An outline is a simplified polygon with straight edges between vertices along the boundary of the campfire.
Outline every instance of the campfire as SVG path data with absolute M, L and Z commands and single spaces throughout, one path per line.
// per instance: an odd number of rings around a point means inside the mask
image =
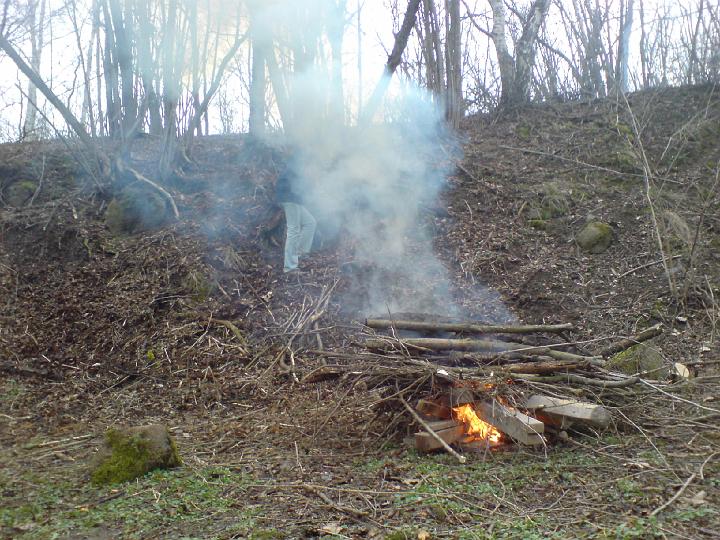
M 604 431 L 611 423 L 612 417 L 607 407 L 575 397 L 592 392 L 578 391 L 578 387 L 591 388 L 594 395 L 599 388 L 606 394 L 637 384 L 638 378 L 608 371 L 604 357 L 661 333 L 659 327 L 650 328 L 640 334 L 608 346 L 597 355 L 584 354 L 569 343 L 556 338 L 573 330 L 572 325 L 487 325 L 471 322 L 439 322 L 437 317 L 430 320 L 404 320 L 368 319 L 365 325 L 377 332 L 364 343 L 367 349 L 385 352 L 400 351 L 403 363 L 420 367 L 425 374 L 432 368 L 430 392 L 411 405 L 401 397 L 402 403 L 413 418 L 417 429 L 410 443 L 421 452 L 443 449 L 465 460 L 456 450 L 489 449 L 515 444 L 539 447 L 567 437 L 567 429 Z M 483 335 L 482 339 L 466 337 L 473 334 Z
M 475 393 L 460 386 L 461 392 L 455 390 L 434 399 L 420 399 L 412 414 L 423 429 L 415 434 L 413 441 L 416 449 L 426 452 L 442 448 L 448 449 L 448 445 L 455 443 L 464 449 L 477 448 L 489 449 L 513 442 L 534 446 L 545 444 L 545 424 L 536 418 L 524 414 L 515 408 L 501 403 L 501 398 L 490 398 L 476 402 Z M 468 402 L 458 403 L 459 400 Z
M 567 334 L 575 330 L 571 324 L 542 325 L 491 325 L 479 323 L 430 320 L 424 319 L 368 319 L 365 324 L 371 331 L 363 343 L 365 352 L 317 350 L 313 353 L 333 360 L 306 374 L 301 382 L 314 383 L 335 378 L 352 381 L 387 397 L 379 398 L 377 403 L 387 407 L 399 402 L 412 417 L 409 429 L 415 429 L 408 441 L 417 451 L 426 452 L 443 449 L 464 462 L 466 458 L 459 451 L 497 448 L 518 445 L 541 447 L 567 439 L 572 431 L 600 432 L 611 425 L 613 418 L 605 403 L 622 401 L 630 386 L 640 383 L 640 377 L 611 371 L 607 357 L 661 334 L 661 327 L 657 325 L 608 345 L 592 354 L 577 348 L 577 341 Z M 604 401 L 593 403 L 585 396 L 601 396 Z
M 452 409 L 453 413 L 453 418 L 458 422 L 462 423 L 464 427 L 465 443 L 486 441 L 490 444 L 496 444 L 500 443 L 502 435 L 495 427 L 481 419 L 478 415 L 474 407 L 470 404 L 466 404 Z

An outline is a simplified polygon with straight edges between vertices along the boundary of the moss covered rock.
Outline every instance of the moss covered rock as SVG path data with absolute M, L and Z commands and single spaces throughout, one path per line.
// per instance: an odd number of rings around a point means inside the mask
M 575 239 L 578 245 L 583 251 L 594 254 L 598 254 L 606 251 L 611 244 L 613 239 L 613 231 L 611 226 L 606 223 L 598 221 L 592 221 L 587 223 L 576 236 Z
M 160 193 L 144 186 L 134 185 L 125 189 L 113 198 L 109 204 L 105 214 L 105 223 L 114 234 L 130 234 L 159 227 L 169 220 L 170 214 L 166 201 Z
M 37 189 L 37 183 L 27 180 L 21 180 L 13 183 L 5 189 L 3 197 L 7 205 L 13 207 L 20 207 L 27 204 Z
M 656 380 L 662 380 L 666 379 L 669 373 L 669 367 L 666 363 L 663 357 L 657 349 L 651 345 L 641 343 L 617 354 L 610 359 L 607 365 L 613 370 L 630 375 L 641 374 L 644 378 Z
M 153 470 L 171 468 L 182 464 L 177 448 L 166 426 L 156 424 L 147 426 L 131 428 L 111 428 L 106 432 L 104 444 L 100 451 L 91 471 L 91 481 L 97 485 L 106 485 L 120 483 L 135 479 Z

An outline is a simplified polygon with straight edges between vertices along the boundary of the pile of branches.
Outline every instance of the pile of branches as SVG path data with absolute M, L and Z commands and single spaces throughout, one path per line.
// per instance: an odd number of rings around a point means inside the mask
M 357 352 L 316 350 L 311 352 L 328 359 L 327 363 L 305 375 L 301 381 L 308 383 L 340 378 L 371 388 L 392 388 L 396 390 L 384 399 L 432 394 L 440 388 L 465 387 L 478 392 L 500 394 L 511 403 L 513 395 L 532 387 L 532 391 L 555 395 L 576 396 L 580 393 L 596 395 L 599 401 L 618 401 L 643 380 L 637 375 L 627 375 L 609 369 L 607 359 L 616 353 L 661 334 L 660 325 L 653 326 L 634 336 L 622 339 L 592 355 L 578 352 L 579 343 L 559 339 L 574 330 L 572 324 L 507 326 L 491 325 L 469 322 L 430 322 L 410 320 L 368 319 L 365 324 L 368 330 Z M 402 337 L 410 333 L 444 337 Z

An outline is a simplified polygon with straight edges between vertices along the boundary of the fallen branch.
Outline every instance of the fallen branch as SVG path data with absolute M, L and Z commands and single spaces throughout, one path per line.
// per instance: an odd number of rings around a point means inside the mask
M 662 324 L 656 324 L 631 337 L 623 339 L 607 347 L 600 351 L 599 355 L 605 357 L 611 356 L 617 353 L 625 350 L 635 345 L 653 338 L 661 334 L 662 332 Z
M 365 323 L 368 327 L 376 329 L 383 329 L 390 328 L 403 329 L 415 331 L 428 331 L 459 332 L 479 334 L 526 333 L 546 332 L 551 333 L 556 333 L 574 329 L 573 325 L 569 323 L 554 325 L 484 325 L 472 323 L 448 323 L 401 320 L 377 319 L 367 319 Z
M 302 484 L 301 487 L 306 490 L 316 495 L 325 502 L 325 504 L 334 509 L 341 512 L 346 513 L 358 518 L 364 518 L 368 516 L 368 512 L 355 509 L 355 508 L 340 505 L 334 502 L 326 495 L 316 488 L 306 484 Z
M 695 478 L 697 473 L 693 473 L 670 499 L 650 513 L 650 518 L 655 516 L 675 502 L 686 489 Z
M 511 342 L 507 342 L 496 340 L 487 340 L 424 338 L 408 338 L 399 340 L 383 339 L 370 339 L 365 341 L 365 346 L 370 349 L 378 349 L 383 350 L 395 346 L 410 348 L 418 348 L 436 351 L 454 350 L 459 351 L 481 351 L 485 352 L 506 353 L 521 351 L 526 354 L 535 355 L 545 355 L 560 360 L 584 362 L 589 362 L 595 365 L 603 365 L 602 359 L 598 357 L 589 357 L 552 349 L 551 346 L 534 346 Z
M 616 380 L 610 380 L 594 379 L 571 373 L 546 377 L 533 375 L 519 374 L 510 374 L 511 378 L 522 380 L 527 382 L 548 383 L 553 383 L 564 382 L 603 388 L 621 388 L 637 384 L 641 380 L 637 377 L 630 377 L 626 379 Z
M 230 321 L 221 319 L 215 319 L 213 318 L 209 321 L 223 326 L 229 329 L 234 335 L 239 342 L 245 345 L 247 342 L 245 337 L 236 325 Z
M 116 160 L 116 166 L 119 173 L 127 173 L 135 180 L 148 184 L 160 193 L 164 197 L 168 200 L 175 218 L 179 219 L 180 215 L 174 199 L 170 193 L 161 186 L 146 177 L 131 167 L 126 167 L 121 160 Z

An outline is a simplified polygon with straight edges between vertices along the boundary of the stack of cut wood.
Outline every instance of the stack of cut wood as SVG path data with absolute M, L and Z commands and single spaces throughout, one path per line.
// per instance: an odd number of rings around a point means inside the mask
M 577 400 L 556 398 L 535 394 L 522 403 L 525 414 L 516 408 L 504 405 L 496 399 L 488 399 L 469 403 L 480 420 L 490 425 L 508 440 L 525 445 L 536 446 L 545 444 L 546 440 L 544 435 L 549 432 L 555 434 L 573 427 L 603 429 L 607 428 L 611 421 L 610 412 L 603 406 Z M 446 448 L 446 444 L 458 443 L 461 447 L 490 446 L 494 441 L 489 438 L 483 440 L 468 436 L 468 426 L 455 416 L 450 407 L 441 403 L 448 400 L 446 395 L 438 399 L 420 399 L 417 404 L 414 415 L 422 430 L 415 433 L 413 442 L 416 449 L 426 452 L 442 448 Z

